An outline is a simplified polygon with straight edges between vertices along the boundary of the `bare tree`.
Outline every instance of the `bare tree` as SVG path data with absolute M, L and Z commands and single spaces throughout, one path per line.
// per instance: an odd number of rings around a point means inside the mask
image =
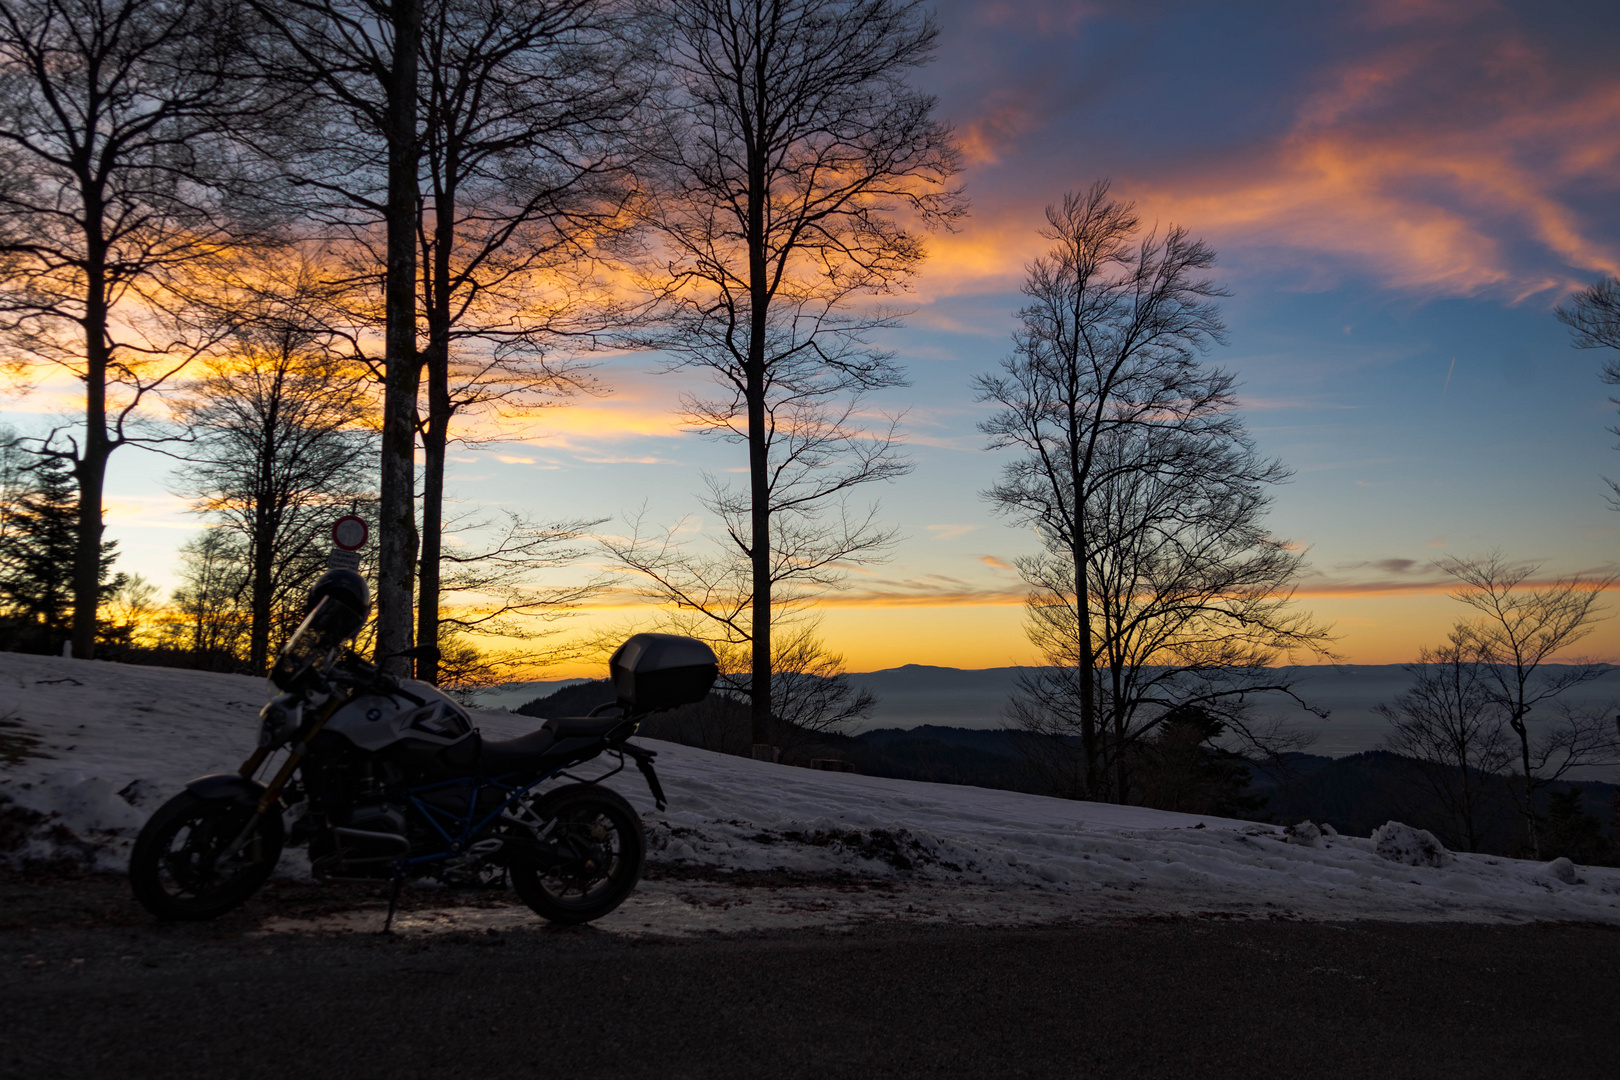
M 0 0 L 0 160 L 9 175 L 0 185 L 0 256 L 7 272 L 0 282 L 0 330 L 31 362 L 60 366 L 85 385 L 83 429 L 67 436 L 64 450 L 47 437 L 40 451 L 69 461 L 79 489 L 78 543 L 72 570 L 74 656 L 94 655 L 101 551 L 103 484 L 112 452 L 140 439 L 132 425 L 146 397 L 166 383 L 208 344 L 167 317 L 177 306 L 176 280 L 234 239 L 215 181 L 224 175 L 229 149 L 218 135 L 229 117 L 258 107 L 233 70 L 238 6 L 209 0 Z
M 555 0 L 513 5 L 485 0 L 435 0 L 427 5 L 423 34 L 421 287 L 427 337 L 424 353 L 425 403 L 419 421 L 424 455 L 417 613 L 417 640 L 437 641 L 447 564 L 455 575 L 469 573 L 468 552 L 447 552 L 443 545 L 446 453 L 455 419 L 470 413 L 524 414 L 596 387 L 571 354 L 619 321 L 622 312 L 590 270 L 625 222 L 623 207 L 632 193 L 630 124 L 646 90 L 627 7 L 598 0 Z M 504 541 L 487 557 L 509 569 L 516 549 Z M 436 682 L 437 661 L 420 657 L 416 676 Z M 573 526 L 528 531 L 530 535 L 568 533 Z
M 818 634 L 819 620 L 807 616 L 789 620 L 778 619 L 774 639 L 772 692 L 773 740 L 783 758 L 799 754 L 807 741 L 817 735 L 840 732 L 850 724 L 869 715 L 878 702 L 875 693 L 853 687 L 844 668 L 844 656 L 831 651 Z M 750 642 L 713 642 L 720 665 L 719 692 L 741 702 L 750 701 L 751 659 Z M 702 636 L 701 623 L 680 628 Z
M 1573 345 L 1582 349 L 1606 348 L 1620 351 L 1620 280 L 1613 276 L 1605 276 L 1591 286 L 1575 293 L 1569 307 L 1559 307 L 1556 313 L 1559 320 L 1569 326 Z M 1620 385 L 1620 357 L 1611 357 L 1602 364 L 1601 378 L 1608 386 Z M 1620 511 L 1620 481 L 1605 478 L 1612 491 L 1611 506 Z M 1620 436 L 1620 426 L 1609 430 Z M 1611 398 L 1612 403 L 1620 406 L 1620 399 Z
M 1022 450 L 986 496 L 999 511 L 1037 529 L 1045 551 L 1017 563 L 1030 586 L 1030 635 L 1052 667 L 1028 675 L 1016 714 L 1055 747 L 1077 738 L 1088 796 L 1128 799 L 1131 751 L 1175 709 L 1200 706 L 1252 749 L 1275 744 L 1276 732 L 1255 723 L 1247 709 L 1262 692 L 1291 693 L 1289 677 L 1272 665 L 1286 653 L 1325 649 L 1326 633 L 1287 605 L 1302 559 L 1261 526 L 1269 488 L 1289 476 L 1280 463 L 1260 458 L 1236 413 L 1233 376 L 1202 364 L 1198 355 L 1225 335 L 1214 299 L 1223 293 L 1199 273 L 1213 264 L 1214 252 L 1180 227 L 1144 231 L 1131 205 L 1110 199 L 1106 181 L 1047 210 L 1049 253 L 1031 264 L 1014 350 L 999 372 L 975 380 L 980 398 L 999 408 L 983 426 L 992 447 Z
M 285 201 L 314 227 L 343 236 L 352 246 L 349 308 L 355 352 L 378 370 L 385 389 L 378 606 L 378 651 L 393 654 L 409 644 L 413 627 L 424 642 L 436 639 L 442 597 L 445 455 L 456 417 L 475 412 L 519 414 L 594 387 L 576 362 L 560 356 L 559 341 L 587 339 L 615 319 L 588 261 L 616 231 L 625 192 L 625 126 L 639 100 L 634 57 L 619 32 L 629 6 L 594 0 L 560 0 L 512 5 L 483 0 L 252 0 L 268 30 L 264 77 L 301 95 L 310 113 L 290 128 L 261 132 L 261 149 L 284 167 Z M 414 440 L 420 435 L 424 451 L 420 532 L 415 517 Z M 383 356 L 374 357 L 363 330 L 381 321 L 384 327 Z M 437 661 L 421 658 L 416 674 L 432 680 Z
M 1478 559 L 1444 558 L 1435 564 L 1460 583 L 1453 596 L 1479 614 L 1477 618 L 1457 624 L 1454 639 L 1478 667 L 1481 684 L 1511 731 L 1519 769 L 1517 799 L 1531 850 L 1540 855 L 1535 798 L 1538 792 L 1578 766 L 1610 764 L 1620 760 L 1620 742 L 1609 720 L 1614 708 L 1576 709 L 1558 700 L 1566 692 L 1606 674 L 1608 665 L 1587 661 L 1559 664 L 1554 660 L 1587 636 L 1601 618 L 1600 595 L 1620 578 L 1565 578 L 1543 587 L 1525 587 L 1540 567 L 1534 564 L 1512 565 L 1496 552 Z M 1554 719 L 1533 722 L 1529 715 L 1538 708 L 1558 713 Z
M 878 523 L 876 507 L 855 510 L 843 496 L 851 487 L 897 475 L 910 466 L 890 456 L 888 435 L 864 439 L 839 422 L 804 417 L 804 422 L 772 424 L 770 449 L 773 469 L 767 489 L 768 513 L 774 543 L 766 580 L 772 596 L 772 622 L 779 630 L 770 659 L 773 678 L 761 692 L 756 662 L 757 568 L 749 542 L 752 511 L 749 497 L 711 476 L 704 505 L 720 519 L 719 535 L 710 535 L 708 550 L 681 542 L 684 523 L 661 533 L 644 534 L 641 518 L 633 519 L 629 537 L 604 537 L 602 544 L 617 564 L 639 575 L 642 595 L 670 610 L 679 624 L 673 629 L 708 640 L 722 657 L 728 691 L 749 698 L 751 714 L 764 693 L 770 719 L 762 731 L 755 716 L 750 724 L 755 743 L 782 746 L 781 740 L 803 727 L 818 731 L 841 713 L 847 695 L 823 696 L 815 711 L 799 706 L 810 698 L 805 673 L 837 674 L 813 633 L 807 611 L 817 596 L 844 586 L 843 564 L 882 558 L 895 533 Z
M 1492 803 L 1500 797 L 1500 774 L 1511 766 L 1515 753 L 1491 685 L 1466 636 L 1455 632 L 1448 643 L 1436 649 L 1423 648 L 1417 662 L 1405 668 L 1415 681 L 1390 704 L 1380 704 L 1376 711 L 1392 724 L 1383 748 L 1418 761 L 1417 776 L 1426 790 L 1450 818 L 1451 832 L 1469 851 L 1479 851 Z
M 248 667 L 256 674 L 268 670 L 272 623 L 277 613 L 298 605 L 296 595 L 322 565 L 330 522 L 373 498 L 374 475 L 369 465 L 374 434 L 366 371 L 333 349 L 332 335 L 323 329 L 318 312 L 324 290 L 316 260 L 299 258 L 297 250 L 281 249 L 247 267 L 248 287 L 223 290 L 214 303 L 232 309 L 237 325 L 224 351 L 204 362 L 201 373 L 185 384 L 174 408 L 175 418 L 191 439 L 178 483 L 195 508 L 244 541 L 249 620 Z
M 1606 276 L 1587 288 L 1574 293 L 1570 306 L 1557 309 L 1557 317 L 1570 328 L 1574 346 L 1581 348 L 1603 348 L 1620 349 L 1620 278 Z M 1620 368 L 1615 361 L 1608 361 L 1604 368 L 1605 381 L 1614 384 L 1620 383 Z
M 240 667 L 248 628 L 247 612 L 241 600 L 245 590 L 246 551 L 241 535 L 214 525 L 193 537 L 180 547 L 179 575 L 181 583 L 172 596 L 178 619 L 179 647 L 189 655 L 190 665 L 212 670 L 235 671 Z
M 451 522 L 446 531 L 452 542 L 443 548 L 441 588 L 446 603 L 436 624 L 437 640 L 445 657 L 459 656 L 459 669 L 446 677 L 466 689 L 478 681 L 467 673 L 476 667 L 486 673 L 548 665 L 581 657 L 595 648 L 590 642 L 548 643 L 543 649 L 530 645 L 491 654 L 478 650 L 478 640 L 538 642 L 559 633 L 558 623 L 575 614 L 583 603 L 606 587 L 600 578 L 556 584 L 549 571 L 576 565 L 586 551 L 579 543 L 601 520 L 541 523 L 508 511 L 493 520 L 473 517 Z
M 119 584 L 103 606 L 101 635 L 102 643 L 123 651 L 126 656 L 132 651 L 147 649 L 158 643 L 159 588 L 139 573 L 119 576 Z
M 390 667 L 404 674 L 409 662 L 396 656 L 412 644 L 414 583 L 419 537 L 416 526 L 414 453 L 421 360 L 418 350 L 418 234 L 422 141 L 419 99 L 424 0 L 247 0 L 259 21 L 256 42 L 261 84 L 276 88 L 298 107 L 292 122 L 267 125 L 249 133 L 265 158 L 279 166 L 279 190 L 288 208 L 301 213 L 309 229 L 325 229 L 358 240 L 381 228 L 383 235 L 383 413 L 380 437 L 376 651 Z M 375 269 L 366 266 L 360 275 L 375 279 Z
M 788 633 L 778 635 L 776 655 L 773 660 L 777 698 L 773 703 L 773 712 L 792 734 L 799 735 L 840 731 L 855 721 L 868 717 L 879 700 L 873 692 L 852 686 L 845 671 L 843 656 L 827 649 L 817 634 L 818 625 L 816 620 L 803 620 L 784 628 Z
M 784 562 L 773 516 L 788 506 L 775 477 L 794 452 L 772 454 L 779 419 L 795 423 L 793 399 L 865 392 L 899 382 L 889 357 L 868 347 L 869 332 L 891 323 L 887 316 L 852 313 L 854 301 L 897 288 L 914 272 L 924 253 L 917 229 L 949 224 L 966 211 L 961 194 L 948 186 L 958 161 L 948 128 L 930 117 L 934 101 L 905 84 L 906 73 L 929 60 L 938 32 L 916 0 L 673 0 L 662 7 L 655 33 L 667 44 L 664 113 L 668 137 L 654 150 L 660 197 L 645 206 L 645 220 L 656 236 L 657 287 L 675 309 L 672 332 L 643 343 L 669 350 L 676 363 L 709 367 L 730 397 L 717 409 L 694 407 L 699 424 L 747 443 L 749 481 L 745 492 L 714 495 L 732 513 L 732 538 L 749 559 L 748 618 L 754 739 L 766 743 L 771 735 L 773 587 Z M 813 409 L 804 419 L 815 426 L 842 414 Z M 858 468 L 836 487 L 842 491 L 862 474 Z

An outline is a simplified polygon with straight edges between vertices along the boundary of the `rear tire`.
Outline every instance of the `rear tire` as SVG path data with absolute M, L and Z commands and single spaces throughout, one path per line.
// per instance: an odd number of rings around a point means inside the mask
M 168 801 L 152 815 L 136 840 L 130 863 L 130 882 L 135 898 L 151 913 L 163 920 L 209 920 L 239 907 L 265 883 L 277 863 L 286 836 L 279 809 L 256 815 L 254 805 L 231 798 L 206 799 L 187 790 Z M 256 831 L 240 851 L 222 863 L 218 856 L 257 817 Z
M 618 907 L 636 887 L 644 865 L 645 841 L 639 817 L 628 802 L 611 790 L 587 783 L 557 789 L 536 799 L 530 809 L 540 821 L 556 823 L 525 857 L 512 861 L 510 874 L 514 889 L 526 905 L 550 922 L 567 925 L 584 923 L 600 918 Z

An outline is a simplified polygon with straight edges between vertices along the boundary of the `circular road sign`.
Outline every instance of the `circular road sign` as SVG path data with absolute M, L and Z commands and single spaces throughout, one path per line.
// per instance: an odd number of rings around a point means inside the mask
M 369 534 L 368 526 L 359 516 L 349 515 L 336 520 L 332 528 L 332 539 L 336 546 L 348 551 L 356 551 L 365 544 Z

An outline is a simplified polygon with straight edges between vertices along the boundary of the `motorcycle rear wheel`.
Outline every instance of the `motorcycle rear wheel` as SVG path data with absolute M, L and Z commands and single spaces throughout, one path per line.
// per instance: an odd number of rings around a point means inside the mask
M 538 798 L 530 808 L 539 819 L 556 822 L 531 857 L 512 862 L 509 875 L 520 900 L 549 922 L 568 925 L 590 922 L 617 908 L 639 883 L 645 856 L 645 840 L 638 815 L 626 800 L 612 791 L 596 785 L 578 784 L 554 790 Z
M 139 834 L 132 853 L 129 872 L 132 892 L 139 903 L 159 919 L 196 921 L 212 919 L 239 907 L 265 883 L 276 865 L 285 840 L 285 829 L 278 809 L 256 816 L 254 806 L 229 798 L 207 799 L 188 791 L 173 797 L 156 811 Z M 223 864 L 218 856 L 257 817 L 256 830 L 243 848 Z

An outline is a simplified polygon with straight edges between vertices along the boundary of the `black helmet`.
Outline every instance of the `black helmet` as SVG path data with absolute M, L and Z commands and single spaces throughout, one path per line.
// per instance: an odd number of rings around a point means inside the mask
M 306 612 L 313 611 L 320 605 L 320 611 L 312 627 L 330 642 L 334 643 L 351 637 L 359 631 L 368 617 L 370 605 L 369 589 L 365 580 L 358 572 L 345 569 L 330 569 L 320 577 L 312 588 L 306 602 Z

